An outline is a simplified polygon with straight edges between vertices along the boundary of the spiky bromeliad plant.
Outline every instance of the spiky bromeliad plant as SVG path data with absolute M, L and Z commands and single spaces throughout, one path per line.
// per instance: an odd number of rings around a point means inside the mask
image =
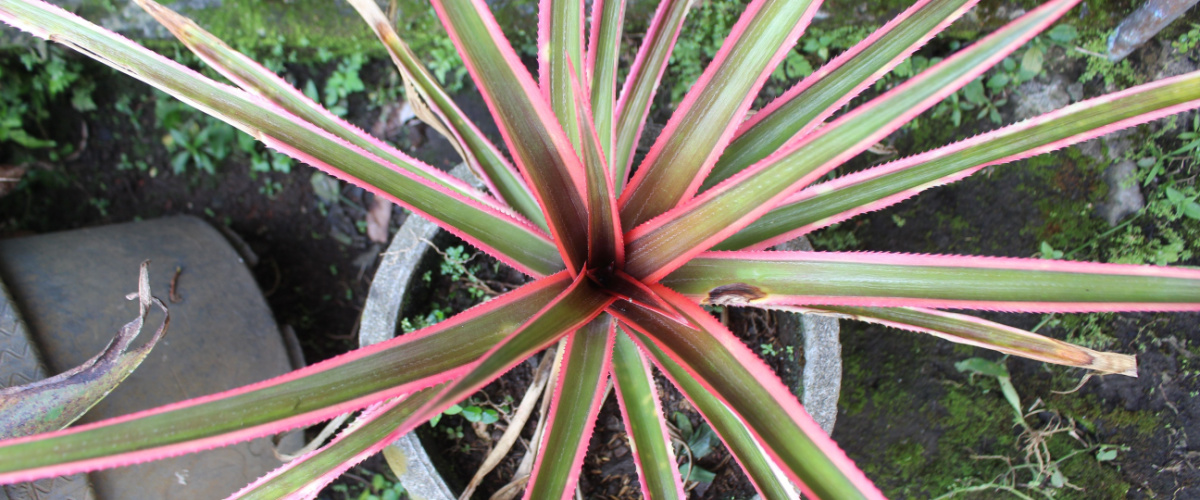
M 537 280 L 442 323 L 266 382 L 94 424 L 0 442 L 0 481 L 19 481 L 139 462 L 250 439 L 364 408 L 357 424 L 325 448 L 289 464 L 236 494 L 246 498 L 308 496 L 355 463 L 556 341 L 566 341 L 549 423 L 525 497 L 538 499 L 571 495 L 608 377 L 613 380 L 636 455 L 643 496 L 658 499 L 684 496 L 649 369 L 657 366 L 710 422 L 764 498 L 794 498 L 791 482 L 819 499 L 882 496 L 818 427 L 764 363 L 698 304 L 709 303 L 812 311 L 878 322 L 1026 357 L 1108 373 L 1136 374 L 1132 356 L 1100 353 L 942 309 L 996 309 L 1022 312 L 1200 310 L 1200 270 L 984 257 L 765 251 L 772 245 L 995 165 L 1050 151 L 1121 128 L 1200 106 L 1200 73 L 1187 74 L 1087 101 L 974 138 L 824 183 L 815 182 L 986 70 L 1072 8 L 1078 0 L 1053 0 L 880 96 L 830 121 L 831 114 L 971 7 L 976 0 L 923 0 L 745 121 L 757 92 L 812 19 L 820 0 L 752 0 L 704 74 L 690 90 L 643 161 L 631 168 L 637 138 L 691 0 L 666 0 L 659 6 L 617 99 L 617 61 L 624 9 L 621 1 L 593 0 L 588 31 L 583 0 L 542 0 L 539 27 L 539 81 L 529 75 L 481 0 L 435 0 L 433 4 L 497 122 L 512 163 L 468 121 L 403 42 L 372 0 L 351 0 L 389 50 L 422 117 L 449 137 L 488 189 L 479 192 L 364 134 L 318 107 L 286 83 L 179 16 L 147 0 L 142 4 L 202 58 L 241 88 L 217 83 L 40 0 L 0 0 L 0 19 L 32 34 L 71 46 L 236 126 L 274 148 L 401 204 Z

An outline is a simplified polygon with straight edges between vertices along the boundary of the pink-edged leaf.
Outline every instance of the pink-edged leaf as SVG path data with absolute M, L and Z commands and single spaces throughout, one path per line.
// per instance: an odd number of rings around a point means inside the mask
M 983 168 L 1028 158 L 1136 125 L 1200 106 L 1200 72 L 1193 72 L 1077 103 L 1065 108 L 937 149 L 806 188 L 785 200 L 782 204 L 753 223 L 714 247 L 715 250 L 763 249 L 823 227 L 897 203 L 933 186 L 951 183 L 971 175 Z
M 681 479 L 661 403 L 649 363 L 623 329 L 616 337 L 612 363 L 613 379 L 639 478 L 643 498 L 654 500 L 683 499 L 687 497 Z
M 493 347 L 452 384 L 440 393 L 437 398 L 418 414 L 417 418 L 424 421 L 439 413 L 446 407 L 466 398 L 529 357 L 585 325 L 601 314 L 614 300 L 594 286 L 586 276 L 578 275 L 570 286 L 503 340 L 493 343 Z
M 138 317 L 123 326 L 115 337 L 99 354 L 80 365 L 58 375 L 24 385 L 0 389 L 0 439 L 10 438 L 63 429 L 82 416 L 136 369 L 166 332 L 169 324 L 169 313 L 165 303 L 151 295 L 148 274 L 149 260 L 141 264 L 139 272 L 138 293 L 130 295 L 130 299 L 137 299 L 139 304 Z M 153 336 L 141 346 L 130 350 L 131 343 L 138 337 L 149 313 L 151 304 L 157 305 L 164 313 L 164 320 Z
M 137 4 L 152 16 L 195 54 L 211 67 L 246 91 L 264 98 L 304 120 L 388 162 L 397 168 L 403 169 L 490 206 L 499 207 L 496 200 L 437 169 L 430 169 L 413 163 L 402 153 L 329 112 L 274 73 L 231 47 L 187 18 L 151 0 L 135 0 Z
M 1138 376 L 1135 356 L 1115 353 L 1100 352 L 1023 330 L 971 316 L 923 308 L 889 308 L 830 306 L 800 308 L 784 307 L 790 310 L 828 314 L 880 324 L 906 330 L 927 333 L 957 343 L 965 344 L 1044 362 L 1087 369 L 1102 374 L 1119 374 L 1134 377 Z
M 504 36 L 483 0 L 457 1 L 434 0 L 434 6 L 484 98 L 517 165 L 547 216 L 551 233 L 569 271 L 577 275 L 583 268 L 587 255 L 587 229 L 586 174 L 580 160 L 546 100 Z
M 797 40 L 821 4 L 821 0 L 753 0 L 748 4 L 712 61 L 688 92 L 641 164 L 620 199 L 621 218 L 625 227 L 633 227 L 665 212 L 693 196 L 729 141 L 760 89 Z
M 152 85 L 256 137 L 268 146 L 413 210 L 517 269 L 535 276 L 550 275 L 563 267 L 553 243 L 537 229 L 524 221 L 468 198 L 406 170 L 400 169 L 298 118 L 265 99 L 212 81 L 187 68 L 67 12 L 38 0 L 14 0 L 0 5 L 0 20 L 37 36 L 59 42 Z M 423 169 L 416 160 L 404 157 L 406 162 Z
M 903 61 L 935 35 L 943 30 L 976 4 L 978 0 L 920 0 L 872 34 L 819 69 L 760 110 L 738 128 L 732 140 L 702 185 L 701 190 L 706 190 L 775 152 L 786 143 L 810 132 L 869 85 Z
M 573 84 L 573 95 L 575 99 L 576 117 L 579 121 L 578 126 L 581 135 L 578 149 L 582 158 L 587 178 L 587 198 L 589 210 L 588 244 L 588 262 L 591 267 L 605 267 L 615 263 L 618 268 L 624 265 L 624 244 L 614 189 L 600 139 L 595 128 L 587 94 L 578 80 L 574 76 L 573 64 L 568 64 Z
M 770 368 L 729 331 L 699 306 L 664 286 L 653 285 L 654 289 L 682 313 L 696 329 L 670 321 L 657 314 L 625 302 L 615 302 L 609 310 L 623 322 L 647 337 L 741 419 L 758 441 L 791 479 L 799 484 L 806 495 L 825 499 L 884 498 L 878 490 L 812 419 Z
M 529 190 L 515 169 L 462 111 L 429 71 L 394 30 L 390 21 L 375 2 L 367 0 L 348 0 L 379 37 L 402 76 L 410 104 L 416 116 L 445 136 L 476 175 L 496 194 L 515 210 L 548 232 L 544 216 Z
M 562 362 L 547 422 L 547 427 L 523 498 L 529 499 L 574 498 L 578 478 L 597 417 L 605 395 L 616 325 L 611 316 L 603 313 L 568 337 L 562 355 Z
M 614 152 L 610 162 L 617 195 L 621 192 L 626 183 L 629 171 L 654 97 L 685 18 L 692 4 L 691 0 L 663 0 L 658 5 L 628 75 L 625 79 L 615 111 L 614 136 Z
M 566 290 L 572 281 L 565 271 L 522 287 L 429 328 L 373 345 L 260 383 L 57 432 L 0 441 L 0 483 L 18 482 L 131 464 L 208 449 L 276 433 L 329 418 L 401 394 L 408 393 L 465 374 L 478 358 Z
M 440 386 L 424 389 L 406 397 L 399 397 L 375 404 L 367 408 L 339 435 L 327 445 L 295 459 L 253 482 L 230 497 L 231 500 L 270 500 L 282 498 L 315 498 L 323 487 L 339 477 L 342 473 L 374 454 L 379 452 L 419 423 L 410 418 L 436 395 Z
M 642 307 L 652 310 L 664 316 L 680 323 L 687 324 L 686 319 L 644 283 L 618 269 L 614 269 L 610 272 L 593 272 L 590 277 L 602 285 L 604 290 L 615 297 L 635 303 Z
M 588 94 L 580 95 L 572 80 L 583 80 L 581 64 L 586 60 L 584 54 L 585 12 L 583 0 L 539 0 L 538 48 L 539 86 L 543 98 L 550 106 L 574 147 L 579 148 L 582 131 L 580 124 L 581 117 L 576 102 L 581 98 L 585 100 L 589 98 Z
M 767 500 L 794 500 L 800 495 L 764 449 L 760 446 L 744 423 L 719 399 L 712 394 L 689 373 L 649 339 L 634 331 L 631 335 L 638 336 L 640 345 L 647 350 L 664 373 L 702 415 L 722 440 L 762 497 Z M 627 339 L 632 347 L 633 342 Z
M 740 252 L 707 252 L 668 276 L 662 282 L 678 292 L 711 304 L 740 305 L 838 305 L 868 307 L 902 307 L 963 308 L 1031 312 L 1156 311 L 1200 311 L 1200 270 L 1149 266 L 1092 263 L 1036 259 L 846 252 Z
M 750 224 L 789 196 L 879 141 L 938 101 L 957 90 L 1027 41 L 1073 7 L 1079 0 L 1053 0 L 1033 10 L 994 33 L 939 63 L 899 86 L 786 147 L 677 208 L 627 232 L 627 272 L 636 277 L 653 281 L 661 278 L 694 256 Z
M 604 157 L 609 159 L 614 158 L 614 138 L 617 72 L 625 11 L 625 0 L 592 0 L 591 28 L 587 53 L 587 63 L 588 79 L 591 86 L 590 101 L 593 112 L 594 123 Z M 610 174 L 615 171 L 609 162 Z M 618 182 L 612 176 L 614 187 Z

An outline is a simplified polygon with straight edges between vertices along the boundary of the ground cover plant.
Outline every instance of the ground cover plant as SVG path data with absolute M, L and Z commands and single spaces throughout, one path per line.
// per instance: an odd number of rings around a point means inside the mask
M 1200 272 L 1189 269 L 960 256 L 764 251 L 772 245 L 910 197 L 923 189 L 963 178 L 983 168 L 1043 153 L 1125 127 L 1200 106 L 1200 73 L 1187 74 L 1090 100 L 970 139 L 826 182 L 816 181 L 975 79 L 1076 6 L 1073 0 L 1051 1 L 845 114 L 833 114 L 975 4 L 967 0 L 923 0 L 746 119 L 758 91 L 784 59 L 819 7 L 819 2 L 760 0 L 751 1 L 642 161 L 634 163 L 636 142 L 690 2 L 667 0 L 660 5 L 617 97 L 617 65 L 624 4 L 596 0 L 588 27 L 582 2 L 544 1 L 539 15 L 538 81 L 524 68 L 482 1 L 440 1 L 433 4 L 500 128 L 510 160 L 466 119 L 371 1 L 352 1 L 395 59 L 418 117 L 448 136 L 487 188 L 478 191 L 361 133 L 267 71 L 169 10 L 147 1 L 141 4 L 238 88 L 215 82 L 59 9 L 34 0 L 0 0 L 0 19 L 23 30 L 79 50 L 232 124 L 275 150 L 365 187 L 422 215 L 536 281 L 435 325 L 262 383 L 103 422 L 0 442 L 0 481 L 19 481 L 156 459 L 270 434 L 364 408 L 354 425 L 324 448 L 292 462 L 236 494 L 246 498 L 307 497 L 361 459 L 454 405 L 528 357 L 561 340 L 562 365 L 547 426 L 525 497 L 571 496 L 607 379 L 613 380 L 635 453 L 644 497 L 681 498 L 683 484 L 649 370 L 656 365 L 706 418 L 764 498 L 793 498 L 795 486 L 820 499 L 882 496 L 820 429 L 760 359 L 699 304 L 802 310 L 883 323 L 1030 358 L 1112 374 L 1136 375 L 1132 356 L 1097 352 L 944 309 L 991 309 L 1027 312 L 1200 310 Z

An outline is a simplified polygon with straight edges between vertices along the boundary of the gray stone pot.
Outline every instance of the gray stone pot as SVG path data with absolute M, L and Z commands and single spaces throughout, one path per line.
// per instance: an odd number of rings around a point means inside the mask
M 372 345 L 393 338 L 397 330 L 406 295 L 415 282 L 419 266 L 430 250 L 426 242 L 434 241 L 440 230 L 438 226 L 414 214 L 410 214 L 392 240 L 375 275 L 364 308 L 359 334 L 360 346 Z M 836 416 L 842 369 L 838 319 L 798 314 L 788 314 L 779 327 L 790 329 L 793 333 L 786 336 L 791 338 L 795 348 L 804 354 L 805 365 L 800 380 L 789 381 L 790 389 L 799 396 L 804 406 L 827 433 L 831 434 Z M 416 435 L 409 433 L 390 445 L 389 462 L 401 462 L 404 469 L 395 471 L 411 497 L 418 500 L 455 500 L 454 496 L 438 473 Z M 813 250 L 806 239 L 800 238 L 778 246 L 779 250 Z M 451 173 L 462 180 L 469 176 L 464 165 L 460 165 Z

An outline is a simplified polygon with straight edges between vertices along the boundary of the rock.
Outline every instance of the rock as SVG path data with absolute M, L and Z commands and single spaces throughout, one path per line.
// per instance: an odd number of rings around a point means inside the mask
M 1097 214 L 1106 220 L 1110 226 L 1115 226 L 1124 218 L 1141 210 L 1145 205 L 1145 200 L 1139 189 L 1136 177 L 1137 165 L 1131 160 L 1123 160 L 1110 165 L 1106 170 L 1104 176 L 1109 189 L 1107 200 L 1096 206 Z
M 1021 84 L 1011 96 L 1015 103 L 1014 119 L 1022 120 L 1053 111 L 1070 104 L 1073 100 L 1068 91 L 1070 85 L 1062 76 L 1056 76 L 1047 82 L 1032 80 Z M 1082 97 L 1082 87 L 1079 91 Z

